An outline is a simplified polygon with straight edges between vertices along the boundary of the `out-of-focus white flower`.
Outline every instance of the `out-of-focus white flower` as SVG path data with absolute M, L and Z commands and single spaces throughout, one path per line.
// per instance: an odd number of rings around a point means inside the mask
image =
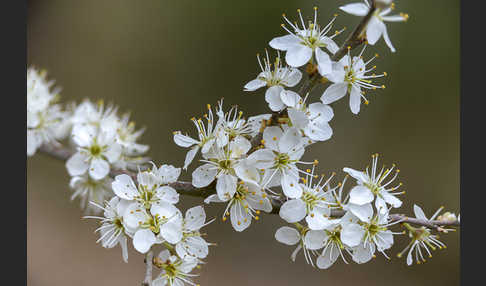
M 175 248 L 178 256 L 184 260 L 197 259 L 204 259 L 208 254 L 209 249 L 208 248 L 209 244 L 202 238 L 202 234 L 200 233 L 200 229 L 214 221 L 214 219 L 206 223 L 206 215 L 203 206 L 197 206 L 193 207 L 186 211 L 185 217 L 183 221 L 183 225 L 182 232 L 183 236 L 181 240 L 177 243 Z
M 61 110 L 60 105 L 54 104 L 58 97 L 59 88 L 52 88 L 54 81 L 46 81 L 46 71 L 39 72 L 34 68 L 27 69 L 27 155 L 32 156 L 40 146 L 46 143 L 51 143 L 55 144 L 57 140 L 64 138 L 67 134 L 64 122 L 65 123 L 68 116 L 67 112 Z
M 198 262 L 195 260 L 186 260 L 182 259 L 175 255 L 171 255 L 170 250 L 162 250 L 159 254 L 154 260 L 155 265 L 160 268 L 162 268 L 162 271 L 152 283 L 153 286 L 184 286 L 186 283 L 190 285 L 197 286 L 191 279 L 198 275 L 190 274 L 190 272 L 197 266 Z
M 68 159 L 66 163 L 67 170 L 71 176 L 78 176 L 88 172 L 91 177 L 96 180 L 100 180 L 108 175 L 110 171 L 110 165 L 117 161 L 120 157 L 122 150 L 121 146 L 118 144 L 114 133 L 101 131 L 101 129 L 93 126 L 85 125 L 78 125 L 73 127 L 72 138 L 77 146 L 77 152 Z
M 402 203 L 395 195 L 403 194 L 403 192 L 398 192 L 392 193 L 401 186 L 401 183 L 393 187 L 388 186 L 397 178 L 399 171 L 398 169 L 394 171 L 395 165 L 393 164 L 391 168 L 385 170 L 384 166 L 378 174 L 377 168 L 378 154 L 372 154 L 372 161 L 371 170 L 370 172 L 367 167 L 366 172 L 359 171 L 349 168 L 343 168 L 344 171 L 357 180 L 357 185 L 350 192 L 349 197 L 350 195 L 349 203 L 361 206 L 368 204 L 375 200 L 375 205 L 377 210 L 382 213 L 387 212 L 387 203 L 396 208 L 400 207 Z M 386 182 L 385 181 L 391 173 L 394 173 L 393 177 Z
M 217 136 L 216 132 L 220 130 L 220 126 L 224 117 L 221 108 L 218 112 L 219 119 L 216 123 L 210 104 L 207 104 L 208 114 L 203 115 L 207 121 L 207 128 L 204 124 L 202 119 L 191 118 L 198 132 L 198 140 L 192 138 L 186 135 L 184 135 L 179 131 L 174 131 L 174 142 L 179 146 L 187 148 L 191 148 L 186 155 L 183 169 L 186 169 L 193 160 L 200 148 L 202 153 L 202 154 L 206 154 L 217 140 Z M 219 143 L 219 147 L 223 147 L 223 144 L 218 142 Z
M 127 236 L 131 236 L 132 234 L 126 227 L 124 222 L 123 215 L 127 209 L 129 202 L 121 199 L 115 196 L 109 202 L 105 202 L 104 206 L 91 202 L 93 205 L 103 211 L 103 217 L 91 216 L 86 216 L 83 218 L 90 218 L 99 219 L 101 226 L 94 232 L 99 232 L 101 236 L 97 241 L 102 243 L 102 246 L 106 248 L 112 248 L 118 244 L 121 246 L 123 259 L 126 263 L 128 258 L 127 243 Z
M 163 165 L 158 169 L 154 163 L 153 165 L 152 169 L 145 171 L 139 171 L 137 177 L 138 187 L 133 181 L 131 177 L 125 174 L 117 175 L 112 184 L 113 191 L 120 198 L 130 201 L 134 201 L 144 208 L 149 209 L 154 204 L 158 204 L 163 202 L 171 204 L 176 204 L 179 200 L 179 195 L 175 189 L 168 185 L 178 180 L 181 170 L 180 168 L 176 168 L 170 165 Z
M 387 0 L 379 0 L 380 4 L 384 7 L 378 7 L 369 21 L 366 28 L 366 37 L 369 44 L 373 45 L 379 40 L 382 35 L 387 45 L 393 53 L 396 49 L 394 48 L 388 35 L 387 29 L 384 22 L 400 22 L 405 21 L 409 18 L 408 14 L 401 13 L 398 15 L 388 15 L 394 8 L 394 4 Z M 369 11 L 371 6 L 368 0 L 363 0 L 364 3 L 354 3 L 345 5 L 340 7 L 340 9 L 350 14 L 358 16 L 365 16 Z
M 296 68 L 283 66 L 282 62 L 279 54 L 275 60 L 274 66 L 273 70 L 267 50 L 266 53 L 266 58 L 263 59 L 263 66 L 258 54 L 257 57 L 258 62 L 262 71 L 257 77 L 257 78 L 247 83 L 244 87 L 244 91 L 253 91 L 265 86 L 269 87 L 268 88 L 265 94 L 265 99 L 269 105 L 270 109 L 273 111 L 280 111 L 285 107 L 280 98 L 280 94 L 284 89 L 284 87 L 293 87 L 299 83 L 302 77 L 302 73 Z
M 329 106 L 319 102 L 308 105 L 305 104 L 307 97 L 303 99 L 296 93 L 292 91 L 283 91 L 281 94 L 281 99 L 287 107 L 288 114 L 292 125 L 299 129 L 310 139 L 314 141 L 324 141 L 329 139 L 332 135 L 332 130 L 328 122 L 333 118 L 334 114 L 332 108 Z
M 112 178 L 106 177 L 100 180 L 94 180 L 86 173 L 80 176 L 75 176 L 71 178 L 69 186 L 73 190 L 73 194 L 71 196 L 71 201 L 79 197 L 81 209 L 85 211 L 86 214 L 97 214 L 103 210 L 95 206 L 98 205 L 102 205 L 105 200 L 107 200 L 113 196 L 111 186 Z M 96 203 L 96 205 L 90 204 L 90 202 Z
M 309 62 L 314 54 L 317 62 L 319 71 L 323 74 L 327 74 L 331 72 L 332 62 L 328 54 L 321 48 L 326 48 L 330 53 L 334 54 L 339 48 L 337 44 L 332 39 L 341 32 L 337 31 L 331 36 L 327 36 L 332 27 L 335 17 L 323 28 L 317 22 L 317 7 L 314 7 L 314 19 L 307 27 L 301 14 L 300 9 L 297 9 L 302 27 L 298 26 L 297 22 L 293 23 L 287 19 L 285 15 L 282 16 L 292 29 L 288 29 L 283 23 L 282 26 L 290 35 L 278 37 L 271 40 L 269 44 L 272 48 L 279 50 L 286 51 L 286 60 L 287 64 L 293 67 L 299 67 L 304 65 Z
M 321 97 L 321 101 L 325 104 L 333 103 L 348 94 L 350 95 L 349 104 L 351 111 L 355 114 L 359 114 L 361 103 L 361 98 L 364 98 L 365 105 L 369 103 L 361 89 L 370 89 L 385 88 L 385 85 L 375 85 L 372 83 L 372 79 L 388 75 L 385 73 L 377 75 L 376 74 L 366 75 L 377 67 L 375 66 L 367 70 L 366 67 L 377 55 L 366 62 L 363 61 L 362 54 L 366 46 L 365 46 L 359 55 L 354 57 L 351 57 L 349 48 L 348 50 L 348 54 L 332 66 L 333 71 L 326 77 L 333 83 L 325 90 Z

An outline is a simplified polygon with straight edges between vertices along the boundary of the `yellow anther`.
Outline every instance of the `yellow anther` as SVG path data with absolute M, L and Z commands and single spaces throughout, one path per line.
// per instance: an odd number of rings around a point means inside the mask
M 223 217 L 222 220 L 223 222 L 227 220 L 227 217 Z
M 261 211 L 257 210 L 254 212 L 258 215 L 261 213 L 259 212 Z
M 332 16 L 337 17 L 339 15 L 336 13 Z
M 312 213 L 309 215 L 313 218 L 314 217 L 314 213 Z
M 262 139 L 260 142 L 262 143 L 260 144 L 265 144 L 265 140 Z
M 364 103 L 367 105 L 369 104 L 369 101 L 367 100 L 366 99 Z
M 318 7 L 316 6 L 313 7 L 314 10 L 318 10 Z
M 239 221 L 236 223 L 239 225 L 241 225 L 241 222 Z
M 386 88 L 385 85 L 382 85 L 381 88 L 385 89 Z
M 259 220 L 259 216 L 255 216 L 255 220 Z
M 384 72 L 383 75 L 386 76 L 388 75 L 387 72 Z
M 379 54 L 377 53 L 375 53 L 375 57 L 379 57 Z
M 272 139 L 272 140 L 276 141 L 277 139 L 278 138 L 274 136 Z

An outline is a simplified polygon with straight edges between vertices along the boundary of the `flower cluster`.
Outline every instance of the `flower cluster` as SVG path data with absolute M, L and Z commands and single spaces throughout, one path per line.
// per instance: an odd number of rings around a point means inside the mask
M 155 264 L 164 270 L 155 281 L 169 281 L 170 285 L 179 285 L 175 282 L 179 280 L 188 282 L 191 271 L 207 256 L 209 243 L 202 237 L 201 228 L 213 221 L 206 222 L 206 215 L 203 206 L 193 207 L 186 211 L 185 215 L 175 206 L 179 201 L 179 193 L 170 185 L 176 182 L 182 169 L 168 165 L 162 165 L 158 168 L 152 162 L 152 168 L 145 171 L 139 171 L 136 178 L 136 182 L 127 174 L 117 175 L 111 185 L 115 196 L 103 205 L 90 202 L 105 212 L 102 217 L 86 216 L 86 218 L 94 218 L 99 219 L 101 225 L 97 230 L 101 235 L 98 241 L 102 243 L 102 247 L 111 248 L 119 244 L 122 249 L 123 259 L 127 261 L 127 239 L 132 238 L 133 246 L 139 253 L 147 253 L 155 245 L 163 245 L 167 250 L 162 252 Z
M 294 224 L 295 228 L 285 226 L 277 230 L 275 237 L 279 242 L 289 245 L 299 244 L 291 257 L 294 261 L 298 250 L 303 249 L 307 263 L 314 266 L 313 257 L 318 256 L 316 263 L 318 268 L 327 269 L 340 257 L 347 263 L 345 254 L 349 254 L 356 263 L 366 263 L 375 255 L 376 250 L 388 257 L 385 251 L 393 245 L 393 235 L 397 233 L 391 231 L 389 227 L 396 223 L 389 220 L 389 213 L 392 208 L 401 206 L 401 202 L 396 196 L 397 192 L 393 193 L 401 184 L 393 187 L 389 187 L 396 177 L 397 172 L 387 169 L 377 170 L 378 155 L 373 155 L 371 170 L 359 171 L 349 168 L 344 168 L 345 172 L 356 180 L 356 185 L 352 188 L 347 196 L 343 200 L 343 188 L 347 178 L 332 188 L 331 181 L 335 174 L 334 173 L 325 180 L 323 175 L 319 178 L 313 171 L 301 179 L 296 186 L 298 197 L 285 201 L 280 210 L 280 217 L 289 223 Z M 343 213 L 341 218 L 331 217 L 335 211 Z M 396 173 L 393 177 L 387 179 L 391 173 Z M 322 249 L 322 253 L 317 251 Z
M 27 155 L 31 156 L 35 154 L 38 148 L 45 144 L 58 144 L 57 141 L 66 137 L 68 133 L 67 122 L 68 112 L 63 111 L 60 105 L 55 103 L 59 100 L 59 88 L 52 88 L 55 81 L 47 81 L 47 73 L 44 71 L 39 71 L 34 68 L 27 69 Z
M 396 182 L 399 172 L 396 166 L 378 168 L 378 154 L 372 155 L 372 163 L 362 171 L 343 167 L 346 176 L 340 183 L 334 184 L 335 172 L 328 176 L 316 174 L 318 160 L 305 160 L 304 155 L 312 144 L 330 139 L 334 133 L 329 123 L 335 117 L 331 104 L 348 95 L 351 113 L 359 114 L 362 102 L 369 103 L 364 91 L 386 88 L 383 84 L 374 83 L 375 79 L 385 77 L 388 73 L 376 74 L 371 62 L 379 55 L 364 60 L 366 46 L 375 44 L 382 35 L 389 48 L 394 51 L 384 21 L 406 21 L 407 14 L 388 16 L 394 6 L 389 0 L 349 4 L 339 8 L 345 12 L 365 17 L 358 37 L 339 46 L 334 39 L 346 29 L 332 31 L 337 14 L 325 26 L 318 24 L 317 7 L 311 20 L 305 21 L 300 9 L 298 22 L 292 22 L 283 14 L 285 35 L 273 39 L 268 43 L 277 53 L 273 61 L 267 49 L 263 58 L 256 56 L 261 72 L 243 87 L 245 92 L 266 88 L 265 99 L 272 113 L 246 117 L 236 105 L 224 111 L 222 99 L 214 110 L 209 103 L 203 116 L 190 118 L 196 128 L 196 137 L 180 131 L 173 132 L 173 140 L 179 147 L 188 148 L 182 169 L 169 165 L 157 166 L 144 156 L 149 147 L 137 142 L 145 129 L 136 129 L 128 114 L 119 115 L 117 107 L 87 100 L 78 105 L 73 104 L 64 112 L 56 103 L 58 89 L 51 90 L 52 82 L 47 82 L 44 73 L 29 68 L 27 76 L 27 155 L 32 155 L 44 144 L 62 147 L 58 141 L 70 134 L 69 143 L 74 151 L 65 164 L 71 178 L 72 199 L 79 197 L 83 208 L 90 214 L 84 218 L 94 218 L 100 221 L 98 242 L 105 248 L 121 247 L 123 259 L 127 261 L 129 239 L 137 251 L 150 257 L 155 247 L 165 248 L 146 265 L 158 267 L 161 271 L 151 284 L 156 286 L 194 284 L 192 271 L 199 266 L 208 255 L 210 244 L 203 237 L 202 228 L 210 223 L 202 206 L 191 207 L 183 214 L 176 205 L 180 201 L 179 193 L 190 184 L 177 181 L 182 170 L 187 170 L 198 155 L 199 164 L 192 172 L 191 192 L 206 193 L 204 203 L 223 203 L 222 222 L 229 218 L 234 231 L 241 232 L 248 228 L 253 220 L 260 220 L 261 212 L 276 213 L 287 225 L 276 229 L 275 240 L 296 247 L 290 257 L 294 262 L 301 249 L 307 263 L 322 269 L 330 268 L 340 257 L 346 264 L 349 257 L 358 264 L 369 262 L 378 251 L 388 258 L 387 250 L 394 244 L 395 235 L 407 233 L 392 231 L 391 227 L 399 223 L 408 231 L 411 242 L 398 256 L 402 256 L 407 250 L 407 264 L 412 265 L 413 253 L 418 264 L 425 261 L 422 250 L 431 257 L 430 249 L 445 248 L 431 228 L 446 233 L 453 230 L 442 227 L 460 220 L 450 211 L 438 217 L 441 207 L 429 220 L 420 207 L 414 205 L 416 228 L 399 215 L 393 214 L 393 210 L 402 206 L 400 184 Z M 326 87 L 317 102 L 311 102 L 310 93 L 317 84 Z M 344 192 L 344 185 L 350 176 L 355 182 L 349 192 Z M 364 42 L 363 48 L 355 55 L 350 51 Z M 301 84 L 298 91 L 290 90 Z M 279 54 L 285 52 L 284 60 Z M 305 73 L 307 78 L 301 85 Z
M 100 204 L 113 195 L 110 184 L 112 180 L 108 175 L 114 169 L 122 170 L 133 169 L 140 164 L 146 163 L 148 159 L 141 156 L 148 150 L 149 146 L 137 143 L 138 138 L 142 135 L 144 129 L 136 130 L 134 123 L 129 120 L 129 114 L 125 114 L 120 117 L 117 113 L 117 108 L 111 105 L 105 107 L 103 101 L 96 103 L 86 100 L 80 104 L 72 107 L 72 115 L 68 118 L 70 126 L 71 135 L 70 140 L 76 151 L 66 162 L 66 168 L 72 177 L 70 186 L 74 191 L 72 198 L 81 197 L 81 205 L 88 213 L 99 212 L 99 210 L 86 202 L 90 201 Z

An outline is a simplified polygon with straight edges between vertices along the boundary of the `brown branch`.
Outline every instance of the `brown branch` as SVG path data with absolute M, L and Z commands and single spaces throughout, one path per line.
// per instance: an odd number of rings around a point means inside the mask
M 169 185 L 177 190 L 179 194 L 187 196 L 200 197 L 205 198 L 210 195 L 216 193 L 215 188 L 216 183 L 214 182 L 207 187 L 199 188 L 194 187 L 190 182 L 178 181 Z M 440 227 L 447 226 L 460 227 L 460 221 L 441 221 L 437 220 L 427 221 L 414 218 L 411 218 L 401 214 L 392 214 L 390 217 L 391 221 L 399 221 L 427 227 L 438 230 Z M 59 145 L 55 146 L 49 145 L 44 145 L 38 150 L 42 153 L 59 160 L 66 161 L 73 153 L 73 151 Z M 282 205 L 285 201 L 284 198 L 271 198 L 271 201 L 273 208 L 270 214 L 278 214 Z M 132 177 L 135 182 L 137 181 L 137 173 L 127 170 L 122 170 L 116 169 L 110 171 L 110 176 L 113 177 L 120 174 L 126 174 Z M 344 211 L 334 210 L 331 215 L 333 217 L 340 217 L 344 215 Z

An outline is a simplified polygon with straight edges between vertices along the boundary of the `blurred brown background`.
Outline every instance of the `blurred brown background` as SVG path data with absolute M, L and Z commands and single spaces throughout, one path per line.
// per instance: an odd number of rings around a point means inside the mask
M 151 145 L 149 155 L 157 161 L 182 166 L 186 150 L 175 145 L 171 136 L 173 130 L 193 131 L 189 118 L 203 113 L 206 104 L 225 97 L 225 106 L 236 104 L 250 115 L 268 112 L 263 90 L 253 93 L 242 92 L 243 85 L 259 73 L 255 53 L 263 51 L 273 37 L 285 34 L 280 27 L 282 12 L 296 19 L 296 8 L 301 8 L 305 16 L 311 17 L 314 5 L 318 5 L 320 22 L 324 25 L 333 13 L 339 13 L 335 28 L 347 26 L 349 31 L 360 19 L 337 11 L 337 7 L 351 1 L 266 1 L 248 0 L 244 1 L 186 0 L 100 1 L 37 0 L 28 2 L 28 63 L 46 69 L 63 89 L 62 95 L 64 102 L 86 98 L 116 102 L 122 111 L 130 110 L 138 125 L 148 127 L 142 141 Z M 413 202 L 419 202 L 429 216 L 441 205 L 457 213 L 459 208 L 459 0 L 438 0 L 434 1 L 396 1 L 397 11 L 411 14 L 408 23 L 390 23 L 387 27 L 397 52 L 392 55 L 382 39 L 366 52 L 368 56 L 377 51 L 381 56 L 375 63 L 380 71 L 388 71 L 387 89 L 369 93 L 371 104 L 364 107 L 358 117 L 351 113 L 345 99 L 333 105 L 336 114 L 331 123 L 334 133 L 331 140 L 313 146 L 306 154 L 307 159 L 319 158 L 321 172 L 337 171 L 342 178 L 342 167 L 364 168 L 374 152 L 380 152 L 382 164 L 397 163 L 401 170 L 400 176 L 407 194 L 401 211 L 411 214 Z M 228 223 L 217 221 L 206 228 L 209 241 L 219 243 L 212 248 L 198 280 L 201 285 L 356 285 L 459 285 L 459 232 L 441 237 L 449 249 L 437 252 L 426 264 L 409 267 L 394 255 L 404 247 L 403 240 L 390 251 L 392 262 L 381 256 L 366 265 L 337 263 L 329 270 L 316 270 L 305 264 L 302 252 L 294 264 L 289 257 L 293 249 L 275 241 L 274 232 L 284 223 L 277 216 L 266 216 L 242 233 L 236 233 Z M 139 285 L 144 273 L 143 256 L 131 249 L 128 264 L 122 262 L 120 248 L 107 250 L 96 244 L 95 221 L 82 221 L 77 202 L 69 202 L 68 176 L 63 163 L 39 154 L 28 160 L 27 176 L 28 184 L 28 283 L 33 286 L 54 285 Z M 223 205 L 205 206 L 210 217 L 220 216 Z M 186 198 L 179 206 L 184 209 L 203 202 L 194 198 Z M 341 44 L 347 34 L 335 39 Z M 190 180 L 190 171 L 182 176 Z M 313 101 L 317 101 L 320 94 L 315 94 Z

